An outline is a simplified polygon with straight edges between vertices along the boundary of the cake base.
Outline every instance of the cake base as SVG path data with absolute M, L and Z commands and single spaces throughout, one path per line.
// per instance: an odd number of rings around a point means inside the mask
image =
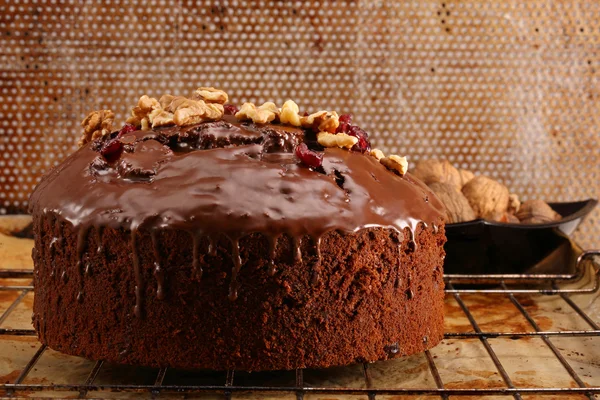
M 196 237 L 185 231 L 161 230 L 154 233 L 140 229 L 134 242 L 130 231 L 92 228 L 83 235 L 75 232 L 70 224 L 46 215 L 34 216 L 35 244 L 35 296 L 33 321 L 41 342 L 58 351 L 90 359 L 155 367 L 223 370 L 230 369 L 250 371 L 327 367 L 389 359 L 421 352 L 436 345 L 443 338 L 443 247 L 445 240 L 443 222 L 438 229 L 419 224 L 413 239 L 408 228 L 402 234 L 392 229 L 370 228 L 351 233 L 332 231 L 323 235 L 319 243 L 306 235 L 297 243 L 285 234 L 272 243 L 262 234 L 253 234 L 239 239 L 241 263 L 232 297 L 232 275 L 236 269 L 232 257 L 232 243 L 225 235 L 216 238 Z M 301 259 L 296 256 L 296 248 L 300 249 Z

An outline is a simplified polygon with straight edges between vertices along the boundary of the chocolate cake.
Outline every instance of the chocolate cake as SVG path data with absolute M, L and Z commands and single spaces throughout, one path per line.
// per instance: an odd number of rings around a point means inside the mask
M 239 109 L 229 104 L 226 93 L 212 88 L 199 88 L 191 99 L 165 95 L 159 101 L 143 95 L 128 121 L 119 131 L 112 131 L 114 114 L 108 110 L 92 113 L 85 121 L 79 149 L 43 177 L 29 200 L 34 223 L 35 296 L 33 322 L 41 342 L 58 351 L 97 360 L 157 367 L 232 369 L 252 371 L 334 366 L 387 359 L 421 352 L 437 344 L 443 337 L 443 308 L 444 208 L 434 194 L 406 170 L 406 159 L 370 149 L 368 135 L 347 116 L 328 111 L 301 115 L 295 103 L 288 101 L 280 109 L 270 102 L 258 107 L 248 102 Z

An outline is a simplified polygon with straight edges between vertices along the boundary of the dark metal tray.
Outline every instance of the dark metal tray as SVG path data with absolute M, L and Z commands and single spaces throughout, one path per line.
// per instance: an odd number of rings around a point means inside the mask
M 582 201 L 559 203 L 549 203 L 552 208 L 563 216 L 561 220 L 543 224 L 528 225 L 508 223 L 502 223 L 480 219 L 467 222 L 446 225 L 446 233 L 448 240 L 445 247 L 446 255 L 444 267 L 445 273 L 454 274 L 480 274 L 561 273 L 568 274 L 573 273 L 579 250 L 569 239 L 570 235 L 599 202 L 595 198 Z

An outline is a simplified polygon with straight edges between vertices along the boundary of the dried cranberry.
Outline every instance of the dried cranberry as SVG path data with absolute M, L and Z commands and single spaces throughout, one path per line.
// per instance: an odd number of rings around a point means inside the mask
M 369 141 L 367 132 L 366 132 L 359 127 L 355 125 L 350 125 L 347 130 L 346 133 L 351 136 L 358 138 L 358 142 L 353 146 L 351 150 L 364 153 L 371 150 L 371 146 Z
M 320 167 L 322 165 L 323 157 L 323 153 L 318 153 L 309 149 L 305 143 L 300 143 L 295 149 L 295 153 L 302 163 L 309 167 L 316 168 Z
M 339 125 L 336 131 L 336 133 L 346 133 L 351 124 L 352 119 L 352 115 L 350 114 L 344 114 L 339 117 Z
M 105 143 L 99 153 L 109 162 L 116 161 L 120 157 L 123 150 L 123 143 L 116 138 L 112 139 Z
M 226 104 L 222 107 L 224 107 L 224 114 L 227 115 L 235 115 L 239 110 L 237 106 L 233 104 Z
M 135 125 L 129 124 L 125 124 L 120 130 L 117 136 L 117 138 L 119 138 L 128 133 L 134 132 L 138 130 L 138 129 Z

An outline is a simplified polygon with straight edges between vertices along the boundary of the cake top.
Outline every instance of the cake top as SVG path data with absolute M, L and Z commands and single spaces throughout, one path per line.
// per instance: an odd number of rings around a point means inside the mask
M 296 104 L 288 99 L 281 108 L 270 102 L 259 106 L 245 102 L 239 109 L 228 103 L 227 93 L 213 88 L 198 88 L 191 98 L 164 94 L 159 100 L 143 95 L 120 131 L 113 131 L 114 114 L 109 110 L 93 112 L 83 122 L 84 132 L 79 142 L 80 148 L 44 177 L 30 198 L 30 212 L 52 212 L 77 227 L 104 226 L 134 230 L 141 228 L 179 228 L 210 235 L 224 233 L 234 239 L 253 232 L 267 233 L 274 236 L 285 233 L 293 236 L 310 235 L 316 238 L 328 231 L 336 229 L 352 232 L 362 228 L 378 226 L 401 230 L 407 227 L 414 230 L 418 223 L 436 224 L 443 216 L 443 206 L 427 187 L 408 173 L 406 158 L 393 155 L 386 157 L 380 150 L 371 150 L 367 133 L 352 123 L 352 116 L 329 111 L 302 114 Z

